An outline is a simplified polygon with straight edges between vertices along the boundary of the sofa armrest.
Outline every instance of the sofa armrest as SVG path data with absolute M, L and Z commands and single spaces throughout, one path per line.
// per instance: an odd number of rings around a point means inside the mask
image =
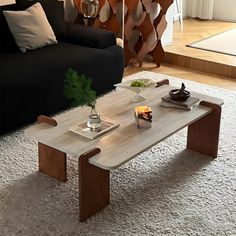
M 67 33 L 67 40 L 71 43 L 77 44 L 89 47 L 97 48 L 102 49 L 111 46 L 116 45 L 116 38 L 114 33 L 113 32 L 97 28 L 94 28 L 78 24 L 70 23 L 66 23 Z

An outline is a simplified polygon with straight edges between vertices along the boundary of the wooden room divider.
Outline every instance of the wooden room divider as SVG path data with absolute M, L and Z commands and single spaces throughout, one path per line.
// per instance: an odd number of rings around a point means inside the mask
M 141 68 L 145 57 L 149 56 L 158 67 L 163 60 L 165 55 L 161 42 L 161 38 L 167 26 L 166 15 L 167 11 L 173 2 L 173 0 L 99 0 L 99 16 L 90 24 L 94 27 L 104 28 L 112 31 L 119 37 L 123 38 L 124 42 L 125 60 L 127 66 L 131 61 L 136 60 Z M 74 0 L 75 4 L 80 11 L 80 0 Z M 81 14 L 78 14 L 77 22 L 82 22 Z

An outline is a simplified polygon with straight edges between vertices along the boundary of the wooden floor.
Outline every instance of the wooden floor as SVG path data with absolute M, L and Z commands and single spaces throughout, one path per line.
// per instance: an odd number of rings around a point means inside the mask
M 228 55 L 217 53 L 207 51 L 188 47 L 186 45 L 194 42 L 225 31 L 236 27 L 236 23 L 225 22 L 212 20 L 213 21 L 207 21 L 192 19 L 185 19 L 184 22 L 184 30 L 181 32 L 179 24 L 177 23 L 174 24 L 174 30 L 173 43 L 169 46 L 165 47 L 166 55 L 166 62 L 171 63 L 182 66 L 186 68 L 190 68 L 199 70 L 207 72 L 211 72 L 236 78 L 236 57 Z
M 210 85 L 231 90 L 236 91 L 236 79 L 234 79 L 224 76 L 217 75 L 210 73 L 202 72 L 195 70 L 184 68 L 177 66 L 169 64 L 164 64 L 159 68 L 156 67 L 155 64 L 145 62 L 142 68 L 137 67 L 139 65 L 126 68 L 125 73 L 125 75 L 130 75 L 134 73 L 147 70 L 148 71 L 165 74 L 168 75 L 175 77 L 181 78 L 187 80 L 195 81 L 201 83 Z
M 174 28 L 174 43 L 164 49 L 168 52 L 172 52 L 180 55 L 183 54 L 187 55 L 191 55 L 202 60 L 205 59 L 215 62 L 222 62 L 236 67 L 236 57 L 200 50 L 185 47 L 185 45 L 194 41 L 198 40 L 203 37 L 218 33 L 236 26 L 236 23 L 223 22 L 217 21 L 201 21 L 190 19 L 186 19 L 188 20 L 184 20 L 184 31 L 181 33 L 178 23 L 175 23 Z M 209 73 L 189 68 L 185 68 L 181 66 L 165 63 L 158 69 L 154 64 L 146 61 L 140 69 L 137 64 L 129 67 L 125 69 L 125 75 L 129 75 L 141 71 L 146 70 L 159 73 L 194 81 L 214 86 L 236 91 L 236 78 L 221 75 L 213 73 Z
M 203 50 L 196 49 L 194 48 L 186 47 L 186 45 L 194 42 L 225 31 L 236 27 L 236 23 L 227 22 L 219 21 L 211 20 L 213 21 L 207 21 L 192 19 L 184 19 L 184 28 L 182 32 L 177 21 L 174 25 L 174 29 L 173 40 L 174 43 L 169 46 L 165 47 L 165 51 L 175 53 L 180 55 L 193 56 L 196 58 L 203 59 L 220 63 L 236 66 L 236 57 L 223 54 L 219 53 L 210 52 Z

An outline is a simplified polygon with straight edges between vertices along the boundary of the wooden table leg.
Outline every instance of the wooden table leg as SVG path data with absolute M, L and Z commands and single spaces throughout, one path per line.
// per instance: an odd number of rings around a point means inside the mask
M 89 158 L 99 153 L 101 149 L 95 148 L 90 151 L 81 155 L 79 159 L 79 189 L 80 217 L 80 221 L 82 222 L 99 211 L 110 203 L 110 171 L 102 169 L 92 165 L 88 162 Z
M 203 101 L 199 104 L 204 106 L 211 107 L 213 110 L 209 114 L 197 121 L 190 125 L 189 124 L 188 131 L 187 144 L 187 148 L 197 152 L 211 156 L 215 158 L 217 158 L 218 149 L 219 135 L 220 128 L 221 112 L 221 106 L 219 105 Z
M 38 143 L 39 163 L 39 171 L 40 171 L 53 177 L 57 179 L 62 182 L 66 182 L 67 180 L 66 167 L 66 154 L 60 151 L 41 143 Z

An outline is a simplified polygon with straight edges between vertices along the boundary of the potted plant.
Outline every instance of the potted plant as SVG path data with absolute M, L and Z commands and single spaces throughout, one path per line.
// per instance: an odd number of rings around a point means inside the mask
M 81 106 L 86 105 L 90 107 L 91 107 L 91 112 L 88 120 L 87 125 L 92 131 L 96 131 L 96 130 L 101 128 L 101 120 L 99 114 L 97 113 L 95 105 L 96 105 L 96 91 L 93 90 L 91 86 L 92 86 L 92 80 L 84 75 L 78 75 L 77 71 L 74 70 L 70 68 L 66 73 L 65 75 L 64 92 L 65 97 L 69 100 L 70 100 L 73 106 Z

